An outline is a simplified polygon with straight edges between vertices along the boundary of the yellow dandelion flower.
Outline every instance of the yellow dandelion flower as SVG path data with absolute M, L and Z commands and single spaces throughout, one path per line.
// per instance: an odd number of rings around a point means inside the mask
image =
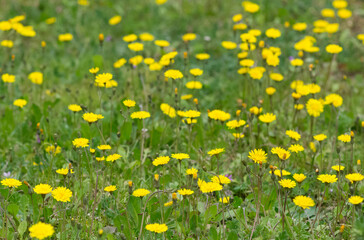
M 140 188 L 142 189 L 137 189 L 133 191 L 132 195 L 136 197 L 143 197 L 151 193 L 150 192 L 150 191 L 146 189 Z
M 154 166 L 164 165 L 168 163 L 170 161 L 170 157 L 168 156 L 160 156 L 158 157 L 152 162 Z
M 55 200 L 63 202 L 68 202 L 72 201 L 70 199 L 72 196 L 72 191 L 68 189 L 65 187 L 58 187 L 52 191 L 52 196 Z
M 29 227 L 30 237 L 39 239 L 40 240 L 50 237 L 54 234 L 54 229 L 52 225 L 50 224 L 45 223 L 41 222 L 39 222 Z
M 313 200 L 309 197 L 304 196 L 300 195 L 301 196 L 296 196 L 293 200 L 294 204 L 304 209 L 309 209 L 311 207 L 315 206 L 315 204 Z

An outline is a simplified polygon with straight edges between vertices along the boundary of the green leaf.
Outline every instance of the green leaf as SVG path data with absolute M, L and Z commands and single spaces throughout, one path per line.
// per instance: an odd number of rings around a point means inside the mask
M 19 206 L 16 204 L 9 204 L 7 208 L 8 212 L 13 216 L 16 217 L 17 214 L 19 210 Z
M 213 205 L 209 207 L 205 214 L 205 226 L 208 222 L 208 221 L 217 215 L 217 205 Z
M 209 233 L 209 239 L 218 240 L 218 236 L 217 231 L 215 227 L 211 227 Z
M 130 217 L 133 222 L 134 220 L 135 225 L 138 225 L 139 221 L 139 217 L 138 214 L 141 213 L 141 206 L 140 204 L 141 200 L 140 198 L 131 196 L 129 199 L 129 201 L 127 207 L 128 216 Z
M 26 232 L 27 228 L 27 221 L 23 221 L 19 224 L 18 229 L 18 231 L 21 238 L 22 238 L 24 233 Z
M 228 236 L 228 240 L 238 240 L 238 234 L 235 232 L 230 232 Z

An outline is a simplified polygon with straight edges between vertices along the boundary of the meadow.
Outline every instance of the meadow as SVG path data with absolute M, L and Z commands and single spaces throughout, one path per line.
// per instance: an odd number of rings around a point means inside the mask
M 135 1 L 91 0 L 1 0 L 0 16 L 0 239 L 125 239 L 130 240 L 169 239 L 198 240 L 331 239 L 364 239 L 364 174 L 364 96 L 364 2 L 357 0 L 142 0 Z

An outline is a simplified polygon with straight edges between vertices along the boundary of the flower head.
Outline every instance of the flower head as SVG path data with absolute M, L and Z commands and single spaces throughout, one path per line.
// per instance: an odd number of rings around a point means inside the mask
M 153 161 L 153 165 L 156 166 L 163 165 L 167 164 L 170 160 L 170 157 L 168 156 L 160 156 L 158 157 Z
M 277 29 L 273 28 L 268 28 L 270 29 L 267 29 L 265 33 L 267 37 L 272 38 L 274 39 L 279 37 L 281 36 L 281 32 Z
M 306 177 L 304 174 L 299 174 L 295 173 L 293 176 L 293 177 L 295 180 L 296 181 L 299 183 L 300 183 L 307 178 Z
M 146 111 L 136 111 L 138 112 L 134 112 L 129 116 L 133 119 L 143 119 L 150 118 L 150 113 Z
M 254 149 L 256 150 L 251 150 L 248 157 L 256 163 L 260 163 L 259 164 L 267 162 L 267 154 L 264 150 L 260 149 Z
M 66 34 L 62 34 L 58 35 L 58 40 L 61 42 L 67 42 L 72 40 L 73 39 L 73 35 L 70 33 L 64 33 Z
M 111 185 L 106 187 L 105 186 L 104 191 L 108 192 L 112 192 L 116 190 L 117 189 L 115 185 Z
M 171 157 L 176 159 L 179 160 L 188 159 L 190 158 L 189 154 L 183 153 L 177 153 L 170 155 L 173 156 Z
M 342 105 L 343 103 L 343 99 L 340 95 L 336 94 L 329 94 L 329 95 L 325 97 L 325 101 L 324 103 L 325 105 L 330 104 L 331 104 L 335 107 L 338 107 Z
M 82 148 L 90 146 L 89 145 L 89 140 L 85 138 L 77 138 L 72 141 L 74 147 L 79 148 L 81 148 L 82 146 Z
M 227 184 L 231 183 L 231 180 L 227 177 L 223 175 L 218 175 L 220 176 L 213 176 L 211 179 L 212 182 L 221 184 L 224 185 L 222 184 Z
M 33 225 L 29 228 L 30 236 L 30 237 L 39 239 L 40 240 L 47 238 L 53 235 L 54 233 L 54 229 L 52 225 L 50 224 L 45 223 L 41 222 L 37 222 L 39 223 Z
M 136 104 L 137 103 L 133 100 L 127 99 L 123 101 L 123 105 L 129 108 L 134 107 Z
M 99 70 L 99 69 L 100 68 L 97 67 L 89 69 L 89 71 L 91 74 L 95 74 L 100 71 Z
M 5 73 L 4 75 L 3 73 L 1 77 L 3 82 L 7 83 L 11 83 L 15 82 L 15 75 L 10 75 L 12 74 Z
M 298 132 L 291 130 L 287 130 L 286 133 L 286 135 L 293 139 L 297 141 L 301 138 L 301 136 Z
M 27 103 L 27 101 L 23 99 L 16 99 L 13 103 L 13 105 L 18 107 L 23 108 Z
M 218 183 L 213 182 L 209 182 L 201 181 L 199 185 L 200 189 L 201 192 L 206 193 L 210 193 L 215 191 L 219 191 L 222 190 L 222 185 Z
M 103 151 L 107 150 L 111 150 L 111 146 L 109 145 L 101 145 L 97 146 L 98 149 Z
M 283 179 L 279 181 L 279 184 L 284 188 L 294 188 L 296 185 L 297 184 L 293 181 L 289 179 Z
M 39 85 L 43 83 L 43 73 L 39 72 L 33 72 L 29 74 L 28 77 L 31 82 L 32 80 L 32 83 L 37 84 Z
M 291 145 L 288 149 L 289 151 L 297 153 L 303 151 L 304 151 L 304 149 L 302 145 L 298 144 L 293 144 L 295 145 Z
M 293 200 L 294 204 L 304 209 L 309 209 L 309 208 L 314 206 L 315 204 L 313 200 L 309 197 L 304 196 L 300 195 L 301 196 L 296 196 Z
M 143 197 L 149 194 L 150 192 L 149 190 L 141 188 L 142 189 L 137 189 L 133 191 L 132 195 L 136 197 Z
M 168 117 L 175 118 L 176 116 L 176 110 L 172 107 L 169 105 L 165 103 L 162 103 L 160 106 L 160 108 L 164 114 L 170 116 Z
M 346 143 L 351 142 L 351 136 L 347 134 L 343 134 L 339 136 L 338 135 L 338 140 L 340 140 L 342 142 Z
M 82 110 L 81 106 L 76 104 L 70 104 L 72 105 L 68 105 L 68 109 L 73 112 L 78 112 Z
M 323 104 L 318 100 L 311 98 L 311 100 L 310 98 L 306 104 L 306 107 L 307 111 L 310 116 L 316 117 L 320 116 L 320 115 L 323 111 Z
M 118 154 L 114 154 L 107 156 L 106 159 L 107 162 L 113 162 L 121 158 L 122 156 Z
M 91 112 L 89 113 L 84 113 L 82 117 L 84 120 L 91 124 L 92 123 L 97 122 L 99 120 L 105 118 L 100 114 L 95 114 Z
M 336 176 L 337 175 L 324 174 L 322 174 L 318 176 L 317 179 L 323 183 L 334 183 L 338 180 Z
M 364 179 L 364 176 L 362 174 L 358 173 L 351 173 L 353 174 L 348 174 L 344 177 L 349 180 L 350 180 L 351 183 L 361 181 Z
M 332 169 L 339 172 L 340 171 L 344 170 L 346 168 L 344 166 L 340 165 L 336 165 L 331 167 L 333 168 Z
M 52 187 L 50 185 L 46 184 L 38 184 L 40 185 L 36 185 L 33 189 L 33 190 L 35 193 L 44 195 L 52 192 Z
M 109 19 L 109 25 L 115 25 L 121 22 L 122 18 L 121 16 L 117 15 L 115 16 L 113 16 L 113 17 Z
M 270 123 L 276 120 L 276 115 L 275 115 L 272 113 L 265 113 L 267 114 L 263 114 L 259 116 L 259 120 L 262 122 L 266 123 Z
M 238 128 L 246 124 L 246 121 L 242 120 L 230 120 L 232 121 L 228 121 L 226 124 L 226 125 L 229 129 L 233 129 Z
M 168 230 L 168 226 L 166 224 L 162 224 L 154 223 L 155 224 L 150 224 L 146 225 L 145 229 L 151 232 L 160 233 L 166 232 Z
M 336 54 L 341 52 L 342 51 L 342 47 L 338 46 L 340 45 L 333 44 L 329 44 L 331 45 L 327 45 L 326 48 L 326 52 L 333 54 Z
M 70 202 L 70 198 L 72 197 L 72 191 L 68 189 L 65 187 L 58 187 L 52 191 L 52 195 L 55 200 L 63 202 Z
M 230 114 L 225 112 L 221 110 L 213 110 L 208 113 L 208 117 L 212 119 L 221 121 L 225 121 L 229 119 L 230 119 L 231 115 Z
M 69 173 L 69 169 L 65 168 L 60 168 L 62 169 L 57 169 L 56 172 L 57 173 L 61 175 L 65 175 L 64 176 L 68 174 Z M 73 171 L 72 169 L 70 173 L 73 173 Z
M 314 139 L 320 142 L 321 141 L 325 140 L 327 137 L 325 134 L 320 134 L 313 136 Z
M 363 198 L 359 196 L 353 196 L 349 198 L 348 201 L 352 204 L 356 205 L 362 203 L 364 199 L 364 198 Z
M 22 185 L 22 183 L 18 180 L 11 178 L 5 178 L 7 179 L 3 179 L 1 182 L 2 185 L 5 186 L 9 187 L 10 188 L 16 188 Z
M 183 78 L 183 76 L 182 72 L 178 71 L 180 70 L 168 69 L 170 70 L 167 70 L 164 74 L 165 77 L 175 79 L 179 79 Z
M 215 148 L 217 149 L 213 149 L 208 152 L 209 155 L 212 156 L 217 155 L 225 151 L 225 149 L 223 148 Z
M 221 198 L 220 197 L 219 202 L 221 202 L 225 204 L 229 203 L 230 201 L 230 197 L 224 197 L 223 199 Z
M 194 168 L 191 168 L 186 170 L 186 175 L 193 175 L 198 173 L 198 170 Z
M 179 190 L 178 191 L 179 194 L 184 196 L 185 195 L 190 195 L 194 193 L 195 192 L 189 189 L 181 189 Z

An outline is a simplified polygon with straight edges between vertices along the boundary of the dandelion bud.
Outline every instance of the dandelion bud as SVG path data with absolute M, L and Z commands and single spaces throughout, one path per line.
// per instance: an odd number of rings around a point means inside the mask
M 129 187 L 128 191 L 130 195 L 132 195 L 133 189 L 133 182 L 131 181 L 128 182 Z
M 100 44 L 102 44 L 104 40 L 104 34 L 100 33 L 98 37 L 99 39 Z
M 154 177 L 155 181 L 159 181 L 159 174 L 155 174 Z
M 346 80 L 347 78 L 346 74 L 345 76 L 344 74 L 343 79 Z
M 90 153 L 93 154 L 94 154 L 96 150 L 92 148 L 90 148 Z
M 193 100 L 196 105 L 198 104 L 198 99 L 197 98 L 193 98 L 195 99 Z
M 298 57 L 303 57 L 304 54 L 303 51 L 299 51 L 298 55 L 300 56 Z
M 178 88 L 175 88 L 174 90 L 175 94 L 178 94 Z
M 315 65 L 311 64 L 309 66 L 309 71 L 312 71 L 314 66 Z
M 37 123 L 37 129 L 39 129 L 40 125 L 40 123 Z
M 269 166 L 269 167 L 272 172 L 273 175 L 273 172 L 274 166 L 270 165 Z
M 259 42 L 259 46 L 260 48 L 264 48 L 265 44 L 266 43 L 262 40 L 260 41 Z
M 272 181 L 275 181 L 276 179 L 276 177 L 273 173 L 272 171 L 271 177 Z
M 184 58 L 185 60 L 188 56 L 188 53 L 186 51 L 182 54 L 184 54 Z
M 29 183 L 28 182 L 24 180 L 23 182 L 26 186 L 30 187 Z
M 11 59 L 13 62 L 15 60 L 15 56 L 16 55 L 12 54 Z
M 352 130 L 350 134 L 352 139 L 353 137 L 354 139 L 354 132 Z
M 287 29 L 290 25 L 290 24 L 287 20 L 284 24 L 284 25 Z
M 364 127 L 364 121 L 362 121 L 361 124 L 362 127 Z
M 345 229 L 345 225 L 343 223 L 340 227 L 340 232 L 341 234 L 344 230 Z
M 167 82 L 168 82 L 168 77 L 165 77 L 164 81 Z
M 361 160 L 359 160 L 361 159 L 357 160 L 357 165 L 361 165 Z
M 42 40 L 41 45 L 44 49 L 46 47 L 46 43 L 47 42 L 43 41 Z
M 294 92 L 293 94 L 292 92 L 292 97 L 297 100 L 297 99 L 301 98 L 301 94 Z
M 236 116 L 240 116 L 241 110 L 237 110 L 236 112 Z
M 197 179 L 197 173 L 194 172 L 193 175 L 193 179 Z M 360 161 L 360 160 L 359 159 L 359 161 Z
M 285 152 L 282 157 L 282 160 L 286 160 L 287 156 Z
M 242 103 L 242 107 L 245 108 L 247 107 L 247 104 L 246 103 Z
M 98 232 L 99 235 L 102 235 L 103 233 L 103 229 L 99 229 Z
M 177 194 L 176 193 L 172 193 L 172 198 L 173 200 L 177 200 Z

